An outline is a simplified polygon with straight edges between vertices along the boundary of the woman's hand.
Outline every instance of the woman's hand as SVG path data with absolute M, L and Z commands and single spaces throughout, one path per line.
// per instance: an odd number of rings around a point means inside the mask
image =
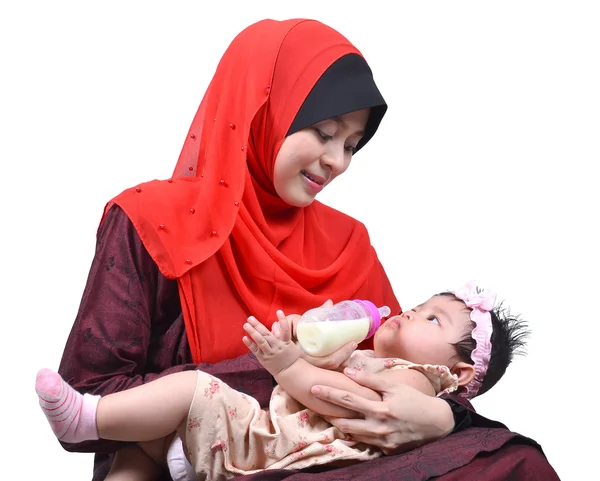
M 297 331 L 296 327 L 298 323 L 301 318 L 301 315 L 295 314 L 286 315 L 282 310 L 278 310 L 276 313 L 278 319 L 280 322 L 283 318 L 287 318 L 291 326 L 292 339 L 297 342 L 297 337 L 296 333 Z M 329 307 L 333 306 L 333 301 L 330 299 L 323 304 L 318 307 Z
M 326 356 L 320 357 L 313 357 L 301 349 L 301 356 L 304 360 L 317 367 L 329 370 L 340 371 L 342 367 L 345 367 L 346 363 L 357 347 L 357 343 L 351 342 L 346 344 L 334 352 Z
M 315 357 L 310 355 L 301 349 L 301 356 L 304 360 L 317 367 L 330 370 L 337 370 L 344 365 L 351 355 L 357 349 L 357 343 L 351 342 L 344 345 L 334 352 L 329 355 L 321 357 Z M 296 327 L 301 317 L 297 314 L 286 315 L 281 309 L 276 312 L 278 323 L 281 324 L 285 318 L 291 327 L 292 338 L 297 344 Z M 334 304 L 329 300 L 319 307 L 328 307 Z M 279 328 L 274 323 L 273 331 L 277 336 L 275 329 Z
M 359 384 L 382 394 L 382 401 L 372 401 L 354 394 L 325 386 L 314 386 L 311 393 L 320 399 L 357 412 L 364 419 L 327 418 L 328 421 L 343 432 L 352 436 L 355 440 L 379 447 L 386 455 L 402 452 L 438 439 L 451 433 L 454 427 L 454 418 L 449 405 L 442 399 L 426 395 L 406 385 L 393 385 L 380 376 L 369 376 L 364 372 L 346 369 L 344 373 Z

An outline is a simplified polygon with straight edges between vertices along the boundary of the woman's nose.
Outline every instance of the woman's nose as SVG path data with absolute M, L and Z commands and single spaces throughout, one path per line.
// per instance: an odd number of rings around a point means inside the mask
M 344 146 L 339 147 L 332 145 L 332 148 L 322 157 L 322 161 L 331 171 L 334 177 L 345 171 L 347 166 L 346 167 L 345 151 Z

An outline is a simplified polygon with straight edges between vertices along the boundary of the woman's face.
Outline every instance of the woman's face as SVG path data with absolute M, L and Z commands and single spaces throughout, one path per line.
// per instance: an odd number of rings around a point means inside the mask
M 311 204 L 318 193 L 335 178 L 347 170 L 356 147 L 362 138 L 369 117 L 370 109 L 363 109 L 328 119 L 289 135 L 282 144 L 275 161 L 273 178 L 274 188 L 280 198 L 290 205 L 296 207 L 305 207 Z

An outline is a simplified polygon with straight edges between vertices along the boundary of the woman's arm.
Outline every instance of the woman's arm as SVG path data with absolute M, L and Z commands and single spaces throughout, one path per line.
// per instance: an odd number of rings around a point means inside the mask
M 447 435 L 453 431 L 455 424 L 453 413 L 448 402 L 440 398 L 426 395 L 406 385 L 391 383 L 382 377 L 370 377 L 363 372 L 356 372 L 351 378 L 358 383 L 379 393 L 382 397 L 382 401 L 374 401 L 358 395 L 323 384 L 316 385 L 312 393 L 320 399 L 354 411 L 353 419 L 347 418 L 331 419 L 332 423 L 344 432 L 352 435 L 355 439 L 378 447 L 388 454 L 405 451 L 415 446 L 424 444 Z M 382 264 L 377 259 L 368 280 L 354 296 L 356 298 L 368 299 L 378 304 L 386 304 L 391 308 L 392 314 L 401 314 L 401 308 L 397 301 Z M 362 342 L 361 349 L 372 349 L 372 338 L 368 342 Z
M 169 373 L 198 369 L 218 377 L 232 387 L 256 398 L 262 407 L 268 405 L 273 386 L 273 378 L 252 355 L 248 355 L 214 364 L 193 364 L 183 320 L 177 282 L 164 277 L 147 251 L 127 215 L 117 206 L 113 206 L 106 215 L 98 232 L 96 250 L 78 313 L 65 346 L 59 369 L 64 379 L 80 392 L 105 395 L 143 384 Z M 99 440 L 74 444 L 62 443 L 67 451 L 109 453 L 123 447 L 124 443 Z
M 119 207 L 113 206 L 107 214 L 98 232 L 96 250 L 77 316 L 65 346 L 59 369 L 64 379 L 80 392 L 103 395 L 143 384 L 167 373 L 196 368 L 190 361 L 181 314 L 177 284 L 164 278 L 142 244 L 131 222 Z M 68 451 L 112 451 L 121 447 L 121 443 L 97 441 L 78 444 L 62 444 Z
M 181 333 L 169 332 L 172 326 L 181 314 L 177 282 L 168 280 L 160 274 L 156 265 L 145 249 L 130 220 L 118 206 L 113 206 L 107 214 L 98 232 L 96 250 L 77 316 L 70 332 L 62 357 L 59 372 L 67 382 L 80 392 L 98 394 L 107 394 L 136 386 L 155 379 L 161 371 L 156 369 L 180 360 L 182 343 Z M 170 363 L 165 362 L 163 352 L 165 348 L 177 350 L 170 353 Z M 186 366 L 177 366 L 176 371 L 183 370 Z
M 393 383 L 382 377 L 369 376 L 362 371 L 346 371 L 344 372 L 356 382 L 381 394 L 382 401 L 374 401 L 350 392 L 323 384 L 315 385 L 311 392 L 320 399 L 347 409 L 359 414 L 362 419 L 344 418 L 328 418 L 329 422 L 358 441 L 379 447 L 387 454 L 402 452 L 438 439 L 452 433 L 454 426 L 453 412 L 447 402 L 440 398 L 426 395 L 407 385 Z

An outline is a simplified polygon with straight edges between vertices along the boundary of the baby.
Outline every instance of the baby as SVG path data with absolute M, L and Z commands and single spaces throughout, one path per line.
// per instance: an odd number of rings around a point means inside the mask
M 328 385 L 375 400 L 382 399 L 379 394 L 356 383 L 342 373 L 314 366 L 303 358 L 301 349 L 293 339 L 293 326 L 298 317 L 286 316 L 279 310 L 278 319 L 270 330 L 253 317 L 247 319 L 243 341 L 277 382 L 268 409 L 261 409 L 256 400 L 233 389 L 214 377 L 200 371 L 187 371 L 168 375 L 141 386 L 102 397 L 78 393 L 62 380 L 58 374 L 46 369 L 39 370 L 35 386 L 41 406 L 58 438 L 69 443 L 100 438 L 123 441 L 143 442 L 162 439 L 167 447 L 183 442 L 187 468 L 178 473 L 170 466 L 174 479 L 194 479 L 194 473 L 201 474 L 210 480 L 225 479 L 266 469 L 300 469 L 319 464 L 343 464 L 368 460 L 383 455 L 378 448 L 356 442 L 326 421 L 325 417 L 354 417 L 357 413 L 318 399 L 311 394 L 311 388 L 318 384 Z M 432 396 L 455 392 L 469 399 L 488 391 L 502 377 L 514 354 L 524 347 L 528 333 L 525 323 L 500 306 L 494 307 L 495 294 L 478 290 L 472 281 L 459 289 L 435 295 L 422 304 L 400 315 L 389 318 L 374 334 L 374 351 L 355 351 L 342 367 L 366 371 L 395 383 L 403 383 Z M 117 462 L 108 478 L 112 481 L 124 479 Z M 150 475 L 141 473 L 137 478 L 128 473 L 128 479 L 145 479 Z M 154 459 L 158 463 L 164 463 L 164 459 Z

